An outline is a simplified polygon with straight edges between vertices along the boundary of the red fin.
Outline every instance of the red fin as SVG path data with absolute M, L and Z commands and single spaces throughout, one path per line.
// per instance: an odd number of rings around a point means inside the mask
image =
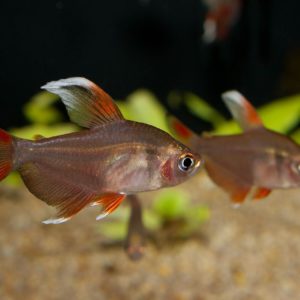
M 209 7 L 209 11 L 206 16 L 204 26 L 204 32 L 203 37 L 204 41 L 209 43 L 218 40 L 223 40 L 229 35 L 230 29 L 236 22 L 240 14 L 240 0 L 232 0 L 230 1 L 218 1 L 210 2 L 206 1 Z
M 240 181 L 239 178 L 218 164 L 206 158 L 205 165 L 206 169 L 210 177 L 214 182 L 228 193 L 230 194 L 232 202 L 237 203 L 241 203 L 245 201 L 249 192 L 251 188 Z
M 174 134 L 178 136 L 181 141 L 186 142 L 187 142 L 191 139 L 194 134 L 192 131 L 176 118 L 174 116 L 170 116 L 170 114 L 167 118 L 170 129 L 172 130 Z
M 263 126 L 263 124 L 260 118 L 255 109 L 249 101 L 241 94 L 237 91 L 229 91 L 222 94 L 223 100 L 230 111 L 233 117 L 238 123 L 240 127 L 244 130 L 248 130 L 252 128 Z
M 98 215 L 96 219 L 97 220 L 99 220 L 103 218 L 107 215 L 111 213 L 119 206 L 126 196 L 127 195 L 121 194 L 110 193 L 108 194 L 102 195 L 98 200 L 93 202 L 92 205 L 102 205 L 103 208 L 102 209 L 101 214 Z
M 94 202 L 97 197 L 97 195 L 76 183 L 74 183 L 66 177 L 58 176 L 57 171 L 50 166 L 32 163 L 27 163 L 20 168 L 19 170 L 24 181 L 30 192 L 40 199 L 47 203 L 49 205 L 56 207 L 58 211 L 56 218 L 44 221 L 45 224 L 56 224 L 64 222 L 68 220 L 90 203 Z
M 245 188 L 246 189 L 241 188 L 239 189 L 234 189 L 236 190 L 231 189 L 229 192 L 231 193 L 231 198 L 232 202 L 237 203 L 235 204 L 242 203 L 245 201 L 250 190 L 250 187 L 249 189 Z
M 256 192 L 253 198 L 256 200 L 260 200 L 268 196 L 271 192 L 271 190 L 266 188 L 259 188 Z
M 111 97 L 98 86 L 87 79 L 79 77 L 74 77 L 50 82 L 41 87 L 50 92 L 60 96 L 68 111 L 71 120 L 81 126 L 89 128 L 95 127 L 104 123 L 110 122 L 118 120 L 123 120 L 123 116 Z
M 0 129 L 0 180 L 4 179 L 10 172 L 12 169 L 12 163 L 13 165 L 12 156 L 12 137 L 5 131 L 4 130 Z

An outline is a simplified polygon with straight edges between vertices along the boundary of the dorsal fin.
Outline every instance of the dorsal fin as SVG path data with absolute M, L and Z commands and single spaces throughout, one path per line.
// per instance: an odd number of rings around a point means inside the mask
M 66 107 L 71 120 L 79 125 L 83 127 L 90 128 L 95 127 L 104 123 L 110 122 L 118 120 L 123 120 L 123 116 L 111 97 L 98 86 L 87 79 L 80 77 L 74 77 L 50 82 L 43 86 L 41 88 L 60 96 Z
M 241 94 L 235 90 L 231 90 L 233 91 L 228 91 L 222 94 L 222 98 L 233 117 L 238 123 L 243 130 L 247 130 L 263 126 L 263 124 L 255 109 L 249 101 Z
M 171 132 L 175 134 L 178 139 L 182 142 L 187 145 L 190 145 L 191 142 L 196 135 L 195 134 L 192 130 L 191 130 L 175 117 L 171 115 L 167 115 L 167 121 L 168 125 L 171 130 Z

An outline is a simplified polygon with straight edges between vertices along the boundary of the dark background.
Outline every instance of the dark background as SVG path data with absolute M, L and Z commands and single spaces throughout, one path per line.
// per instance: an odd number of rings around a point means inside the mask
M 84 76 L 96 82 L 115 98 L 123 98 L 136 89 L 141 87 L 150 89 L 157 95 L 162 103 L 166 104 L 166 98 L 170 90 L 191 91 L 204 98 L 220 110 L 226 112 L 220 100 L 220 92 L 233 88 L 240 90 L 256 105 L 268 102 L 275 98 L 300 92 L 300 0 L 244 0 L 239 20 L 225 40 L 206 45 L 201 40 L 204 17 L 207 9 L 200 0 L 134 0 L 86 1 L 81 0 L 51 1 L 32 0 L 34 1 L 2 1 L 0 5 L 0 73 L 1 95 L 0 126 L 5 128 L 24 124 L 21 107 L 35 93 L 39 91 L 39 87 L 49 81 L 72 76 Z M 183 109 L 173 112 L 192 124 L 197 122 Z

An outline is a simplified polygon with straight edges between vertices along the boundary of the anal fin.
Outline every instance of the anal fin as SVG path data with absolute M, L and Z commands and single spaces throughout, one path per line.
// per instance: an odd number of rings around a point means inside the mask
M 45 164 L 31 163 L 27 163 L 20 168 L 20 172 L 25 184 L 28 188 L 30 192 L 43 201 L 57 209 L 57 216 L 42 222 L 46 224 L 57 224 L 62 223 L 70 219 L 86 206 L 96 200 L 99 196 L 92 191 L 82 186 L 76 182 L 75 183 L 70 180 L 51 166 Z
M 236 204 L 240 204 L 246 200 L 249 193 L 252 187 L 248 185 L 240 180 L 239 177 L 234 174 L 219 164 L 209 159 L 206 159 L 205 164 L 206 169 L 209 176 L 213 181 L 230 195 L 232 202 Z

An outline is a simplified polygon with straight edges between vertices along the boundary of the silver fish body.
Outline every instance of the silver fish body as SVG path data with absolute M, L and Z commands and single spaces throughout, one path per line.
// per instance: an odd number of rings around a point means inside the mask
M 64 180 L 75 181 L 79 185 L 87 187 L 94 192 L 113 192 L 131 194 L 148 190 L 153 190 L 167 186 L 173 186 L 185 180 L 186 173 L 182 172 L 168 177 L 158 170 L 163 170 L 164 164 L 170 159 L 177 161 L 182 154 L 191 152 L 188 148 L 177 142 L 164 132 L 154 127 L 141 123 L 124 120 L 105 124 L 90 130 L 86 130 L 61 136 L 41 139 L 36 141 L 16 140 L 15 167 L 17 169 L 27 163 L 33 162 L 44 170 Z
M 66 106 L 71 120 L 86 129 L 80 132 L 48 138 L 41 138 L 35 141 L 24 140 L 14 137 L 0 129 L 0 181 L 13 170 L 19 171 L 25 184 L 34 195 L 50 205 L 58 208 L 58 217 L 44 222 L 56 224 L 67 221 L 87 205 L 98 205 L 102 207 L 98 220 L 115 210 L 127 194 L 149 191 L 178 184 L 186 180 L 199 169 L 201 162 L 200 155 L 193 152 L 166 133 L 159 129 L 146 124 L 125 120 L 110 96 L 99 87 L 90 81 L 84 78 L 75 77 L 51 82 L 42 87 L 50 92 L 59 95 Z

